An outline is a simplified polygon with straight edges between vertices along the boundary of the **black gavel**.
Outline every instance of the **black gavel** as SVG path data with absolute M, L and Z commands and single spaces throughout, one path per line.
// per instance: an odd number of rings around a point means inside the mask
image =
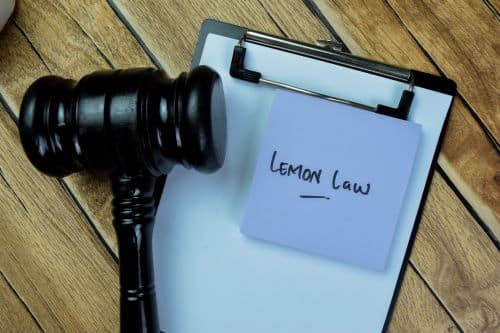
M 200 66 L 187 73 L 183 73 L 175 80 L 169 79 L 163 71 L 152 69 L 135 69 L 97 72 L 84 77 L 78 82 L 54 76 L 43 77 L 32 84 L 25 95 L 21 107 L 19 126 L 21 141 L 28 157 L 37 169 L 51 176 L 62 177 L 84 169 L 110 173 L 112 182 L 114 227 L 117 233 L 120 262 L 120 283 L 121 287 L 120 320 L 121 332 L 159 332 L 159 327 L 155 293 L 152 257 L 152 235 L 155 211 L 154 189 L 157 177 L 168 174 L 174 165 L 179 164 L 205 172 L 212 172 L 220 168 L 225 157 L 226 141 L 226 119 L 223 89 L 219 75 L 207 66 Z

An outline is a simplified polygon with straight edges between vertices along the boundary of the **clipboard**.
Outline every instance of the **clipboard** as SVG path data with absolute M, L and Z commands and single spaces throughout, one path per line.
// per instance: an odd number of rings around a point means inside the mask
M 163 331 L 181 333 L 214 332 L 288 332 L 382 332 L 387 330 L 411 251 L 456 89 L 455 83 L 449 79 L 380 63 L 350 55 L 337 50 L 301 43 L 213 20 L 205 20 L 202 26 L 192 63 L 192 67 L 203 64 L 212 67 L 222 75 L 228 116 L 228 147 L 226 160 L 222 170 L 212 175 L 198 175 L 194 172 L 177 167 L 169 176 L 158 209 L 153 243 L 160 325 Z M 358 106 L 366 106 L 366 112 L 381 110 L 386 114 L 422 124 L 422 137 L 385 272 L 377 272 L 248 239 L 240 233 L 239 228 L 269 110 L 277 84 L 269 84 L 262 79 L 301 90 L 305 93 Z M 244 73 L 238 77 L 237 71 L 243 70 L 261 74 Z

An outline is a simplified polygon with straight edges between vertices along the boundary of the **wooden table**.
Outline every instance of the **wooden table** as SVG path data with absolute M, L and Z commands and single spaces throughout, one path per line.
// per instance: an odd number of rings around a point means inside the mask
M 80 174 L 57 180 L 43 176 L 32 167 L 22 151 L 16 126 L 21 98 L 30 83 L 40 76 L 54 74 L 78 79 L 93 70 L 137 66 L 161 66 L 171 77 L 188 69 L 201 22 L 209 17 L 308 42 L 339 37 L 352 53 L 410 68 L 448 76 L 457 82 L 459 94 L 455 102 L 410 262 L 390 327 L 390 332 L 500 332 L 500 258 L 498 250 L 500 231 L 500 170 L 499 163 L 500 113 L 499 70 L 499 0 L 441 1 L 390 0 L 386 1 L 326 1 L 272 0 L 218 1 L 78 0 L 20 0 L 13 18 L 0 36 L 0 332 L 95 332 L 118 331 L 118 264 L 116 240 L 110 216 L 111 198 L 108 180 L 87 174 Z

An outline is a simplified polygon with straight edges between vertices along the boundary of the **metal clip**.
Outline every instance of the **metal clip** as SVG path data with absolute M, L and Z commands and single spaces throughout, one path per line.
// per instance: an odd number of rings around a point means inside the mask
M 244 61 L 247 49 L 243 46 L 249 37 L 253 37 L 253 41 L 261 45 L 274 47 L 287 52 L 288 47 L 296 49 L 299 48 L 306 49 L 310 47 L 305 44 L 293 44 L 293 42 L 282 40 L 277 37 L 269 37 L 260 33 L 248 32 L 243 35 L 234 48 L 230 69 L 230 75 L 235 78 L 254 83 L 272 86 L 297 92 L 352 106 L 369 111 L 401 119 L 406 119 L 414 96 L 413 89 L 413 78 L 410 72 L 406 77 L 409 87 L 403 91 L 397 108 L 381 105 L 372 106 L 341 98 L 327 95 L 281 82 L 274 81 L 265 77 L 259 72 L 245 68 Z M 334 52 L 342 52 L 343 44 L 333 41 L 317 41 L 324 44 L 320 47 L 323 52 L 333 52 L 329 49 L 335 48 Z M 272 39 L 267 42 L 266 39 Z

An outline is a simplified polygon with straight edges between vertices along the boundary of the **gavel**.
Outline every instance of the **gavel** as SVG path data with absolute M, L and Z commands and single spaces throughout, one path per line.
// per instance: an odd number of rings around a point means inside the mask
M 29 87 L 23 99 L 20 112 L 19 127 L 21 142 L 28 157 L 37 169 L 50 176 L 63 177 L 84 169 L 110 175 L 113 195 L 113 223 L 117 234 L 120 264 L 120 332 L 159 333 L 159 327 L 155 291 L 152 252 L 152 236 L 155 212 L 155 184 L 158 177 L 168 174 L 176 163 L 206 173 L 217 171 L 224 161 L 226 148 L 226 118 L 223 87 L 219 75 L 209 67 L 200 66 L 187 73 L 183 73 L 175 79 L 170 79 L 163 71 L 154 69 L 132 69 L 95 72 L 82 78 L 79 82 L 55 76 L 41 77 Z

